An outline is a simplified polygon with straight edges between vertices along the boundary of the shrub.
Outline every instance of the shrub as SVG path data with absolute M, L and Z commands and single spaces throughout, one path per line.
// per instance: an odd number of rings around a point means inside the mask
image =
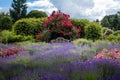
M 57 12 L 53 11 L 53 12 L 47 19 L 43 21 L 43 27 L 42 31 L 39 32 L 41 33 L 37 33 L 39 34 L 35 36 L 37 36 L 36 39 L 44 39 L 46 42 L 46 40 L 51 41 L 49 40 L 54 39 L 58 37 L 64 37 L 64 38 L 72 40 L 78 37 L 80 37 L 81 28 L 80 27 L 76 27 L 72 24 L 70 19 L 69 18 L 70 16 L 66 14 L 65 14 L 60 11 Z M 43 35 L 42 36 L 43 33 L 47 33 Z
M 120 36 L 116 36 L 112 34 L 108 36 L 107 39 L 108 40 L 114 43 L 120 43 Z
M 34 41 L 34 40 L 33 36 L 23 36 L 22 40 L 20 41 Z
M 35 35 L 40 29 L 41 31 L 42 23 L 45 18 L 37 18 L 39 19 L 31 18 L 26 18 L 28 19 L 23 19 L 19 20 L 15 23 L 13 27 L 13 31 L 17 34 L 24 35 Z
M 84 30 L 85 26 L 87 26 L 90 22 L 88 20 L 84 19 L 71 19 L 71 21 L 74 26 L 81 27 L 82 31 L 80 35 L 82 37 L 80 38 L 85 38 L 85 34 Z
M 4 15 L 0 14 L 0 29 L 3 30 L 8 30 L 12 29 L 12 18 L 10 16 L 6 15 Z
M 73 41 L 74 44 L 81 45 L 86 45 L 84 44 L 91 45 L 92 43 L 92 41 L 85 39 L 84 39 L 80 38 L 82 39 L 77 39 Z
M 3 43 L 7 43 L 11 41 L 12 40 L 14 35 L 16 35 L 12 32 L 7 30 L 3 30 L 1 33 L 2 41 Z
M 118 31 L 113 32 L 113 35 L 118 36 L 120 36 L 120 30 L 116 30 Z
M 33 10 L 31 11 L 27 14 L 28 19 L 29 18 L 40 18 L 47 17 L 47 14 L 45 12 L 36 10 Z
M 33 37 L 31 36 L 27 36 L 17 35 L 13 32 L 7 30 L 3 30 L 1 33 L 1 35 L 2 39 L 1 37 L 2 41 L 1 39 L 2 43 L 6 43 L 19 42 L 24 41 L 33 40 Z
M 99 23 L 92 22 L 87 26 L 85 26 L 85 37 L 88 39 L 92 39 L 94 41 L 100 38 L 101 36 L 101 27 L 102 29 L 101 25 L 97 24 Z
M 26 36 L 18 35 L 14 35 L 11 41 L 9 42 L 15 42 L 28 41 L 34 41 L 34 40 L 33 36 Z

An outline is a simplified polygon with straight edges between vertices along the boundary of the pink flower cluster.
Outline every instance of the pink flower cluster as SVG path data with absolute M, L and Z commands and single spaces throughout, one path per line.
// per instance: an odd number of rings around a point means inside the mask
M 21 51 L 23 51 L 23 49 L 22 48 L 12 47 L 13 48 L 9 48 L 5 50 L 4 51 L 1 47 L 0 50 L 0 56 L 3 57 L 8 57 L 14 55 L 15 55 Z
M 103 49 L 103 51 L 96 56 L 94 57 L 99 59 L 104 58 L 115 59 L 119 59 L 120 61 L 120 51 L 116 49 L 109 50 L 105 49 Z

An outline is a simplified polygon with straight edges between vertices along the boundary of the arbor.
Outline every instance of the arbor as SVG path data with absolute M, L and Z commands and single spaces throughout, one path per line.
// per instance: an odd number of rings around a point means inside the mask
M 10 15 L 13 19 L 14 22 L 19 19 L 26 17 L 27 9 L 26 0 L 13 0 L 11 7 L 13 8 L 10 8 Z
M 47 14 L 45 12 L 36 10 L 33 10 L 31 11 L 27 14 L 28 19 L 29 18 L 38 18 L 47 17 Z

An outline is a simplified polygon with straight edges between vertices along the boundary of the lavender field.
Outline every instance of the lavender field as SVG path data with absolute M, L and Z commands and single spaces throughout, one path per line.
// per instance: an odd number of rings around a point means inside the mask
M 120 0 L 75 0 L 77 1 L 71 0 L 0 0 L 0 80 L 120 80 Z
M 94 57 L 104 49 L 106 49 L 110 50 L 115 49 L 120 50 L 120 44 L 109 44 L 105 43 L 91 44 L 83 44 L 75 45 L 74 43 L 70 42 L 68 43 L 47 43 L 43 44 L 21 45 L 17 46 L 17 44 L 16 47 L 20 47 L 24 49 L 18 52 L 18 54 L 5 57 L 1 56 L 0 59 L 0 80 L 119 80 L 120 78 L 120 63 L 118 59 L 108 58 L 101 58 L 99 59 Z M 8 45 L 1 44 L 0 47 L 2 50 L 6 50 L 7 49 L 15 46 L 15 45 L 8 44 Z

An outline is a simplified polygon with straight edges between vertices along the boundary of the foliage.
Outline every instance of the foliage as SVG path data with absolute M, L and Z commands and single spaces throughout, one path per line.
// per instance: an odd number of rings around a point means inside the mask
M 12 28 L 12 18 L 8 15 L 0 13 L 0 30 L 6 30 L 4 29 L 9 30 Z
M 13 19 L 14 22 L 18 20 L 18 19 L 25 18 L 26 17 L 27 9 L 26 0 L 13 0 L 11 7 L 13 8 L 10 8 L 10 15 Z
M 38 31 L 42 29 L 42 25 L 43 21 L 45 18 L 37 18 L 39 19 L 33 18 L 25 18 L 27 19 L 23 19 L 19 20 L 16 22 L 15 23 L 13 26 L 13 30 L 16 34 L 25 35 L 35 35 Z
M 120 30 L 116 30 L 118 31 L 113 32 L 113 35 L 118 36 L 120 36 Z
M 2 42 L 5 43 L 7 43 L 12 40 L 12 39 L 15 34 L 12 32 L 7 30 L 3 30 L 1 33 L 2 38 Z
M 110 44 L 110 41 L 109 41 L 105 39 L 106 40 L 99 40 L 101 39 L 97 40 L 93 43 L 97 45 L 98 44 Z
M 22 36 L 21 41 L 34 41 L 34 40 L 33 36 Z
M 120 13 L 115 13 L 117 14 L 109 15 L 106 16 L 102 19 L 101 24 L 102 26 L 107 27 L 114 30 L 120 30 Z
M 109 36 L 108 35 L 106 39 L 112 42 L 113 43 L 120 43 L 120 31 L 118 30 L 116 31 L 115 31 L 111 34 Z
M 1 36 L 2 38 L 1 39 L 2 43 L 11 43 L 15 42 L 28 41 L 28 40 L 32 41 L 33 39 L 33 37 L 32 36 L 28 36 L 16 35 L 14 32 L 6 30 L 4 30 L 1 32 Z
M 40 39 L 41 41 L 41 39 L 45 41 L 48 41 L 46 40 L 51 41 L 49 40 L 54 39 L 58 37 L 62 37 L 72 40 L 76 38 L 79 38 L 80 36 L 81 28 L 79 27 L 77 27 L 72 24 L 70 19 L 69 18 L 70 16 L 66 14 L 65 14 L 60 11 L 57 12 L 53 11 L 51 15 L 45 20 L 43 22 L 43 26 L 42 31 L 39 32 L 37 36 L 36 34 L 36 39 Z M 45 35 L 41 35 L 44 33 L 47 33 Z
M 81 38 L 82 39 L 77 39 L 73 41 L 74 44 L 79 45 L 91 45 L 92 43 L 92 41 L 90 40 L 85 39 Z
M 73 19 L 75 18 L 71 19 L 71 21 L 74 26 L 81 27 L 82 31 L 80 35 L 82 37 L 80 38 L 85 38 L 85 32 L 84 29 L 85 31 L 85 26 L 86 26 L 91 23 L 87 20 L 85 19 Z
M 112 34 L 108 36 L 107 39 L 108 40 L 114 43 L 120 43 L 120 36 L 114 35 Z
M 28 19 L 29 18 L 42 18 L 47 17 L 47 14 L 45 12 L 36 10 L 33 10 L 31 11 L 27 14 Z
M 85 37 L 88 39 L 92 39 L 94 41 L 100 38 L 101 36 L 101 29 L 102 29 L 101 25 L 97 24 L 99 23 L 92 22 L 87 26 L 85 28 Z

